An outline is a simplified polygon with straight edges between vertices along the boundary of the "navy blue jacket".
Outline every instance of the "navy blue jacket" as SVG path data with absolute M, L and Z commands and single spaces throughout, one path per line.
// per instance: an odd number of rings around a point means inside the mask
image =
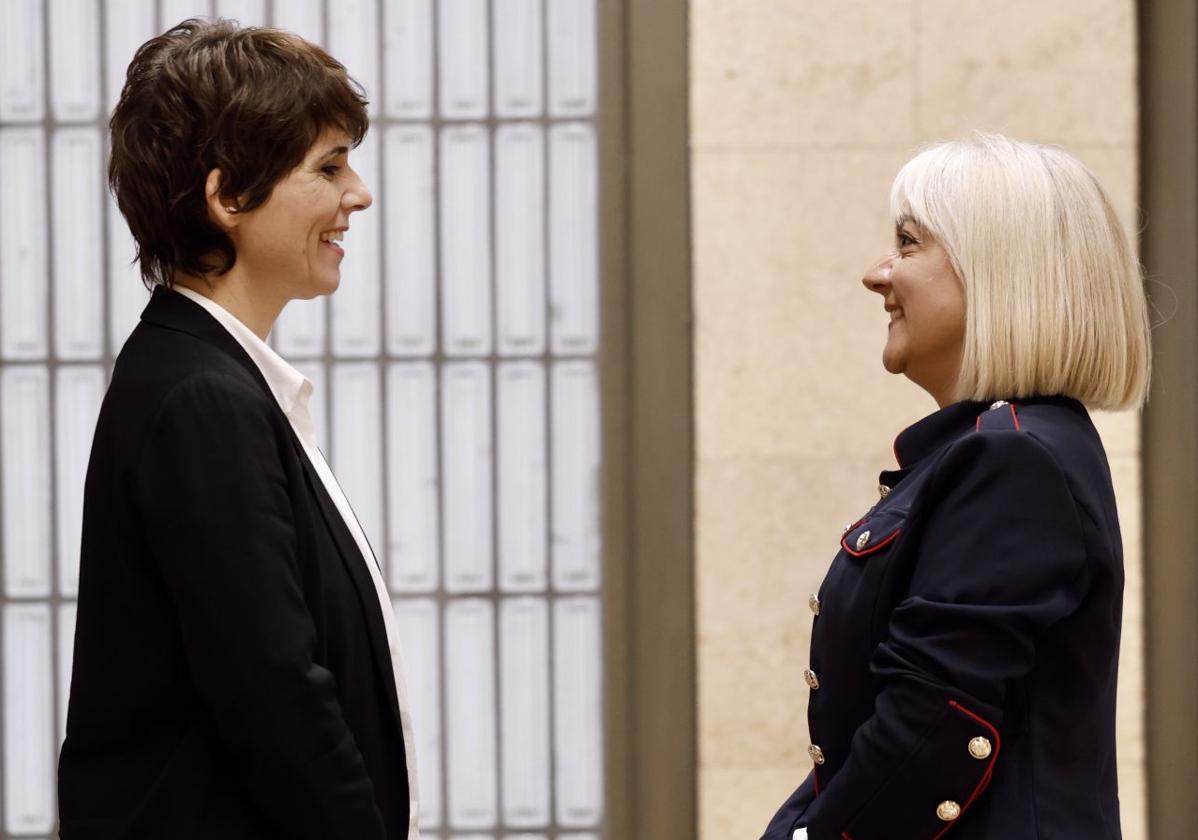
M 963 402 L 942 409 L 902 432 L 894 444 L 900 469 L 881 473 L 878 503 L 846 531 L 827 575 L 810 606 L 814 621 L 808 670 L 811 774 L 771 820 L 762 840 L 790 840 L 795 827 L 806 826 L 810 840 L 933 840 L 948 831 L 959 840 L 1114 840 L 1120 837 L 1115 740 L 1116 679 L 1124 577 L 1119 527 L 1110 472 L 1101 441 L 1083 405 L 1066 397 L 1049 397 L 994 404 Z

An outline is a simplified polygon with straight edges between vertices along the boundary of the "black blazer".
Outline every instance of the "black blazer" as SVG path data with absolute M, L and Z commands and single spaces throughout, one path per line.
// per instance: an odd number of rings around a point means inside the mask
M 764 840 L 790 840 L 795 826 L 806 826 L 810 840 L 932 840 L 945 833 L 958 840 L 1116 840 L 1120 837 L 1115 740 L 1116 677 L 1124 578 L 1121 542 L 1111 477 L 1101 441 L 1081 403 L 1055 396 L 989 405 L 966 402 L 947 407 L 904 431 L 894 445 L 901 469 L 881 473 L 878 503 L 848 529 L 808 615 L 814 623 L 807 671 L 812 772 L 769 824 Z
M 66 738 L 58 765 L 62 838 L 407 838 L 410 802 L 401 723 L 380 604 L 362 555 L 256 366 L 232 336 L 200 306 L 182 295 L 159 286 L 120 354 L 99 416 L 86 480 L 76 636 Z

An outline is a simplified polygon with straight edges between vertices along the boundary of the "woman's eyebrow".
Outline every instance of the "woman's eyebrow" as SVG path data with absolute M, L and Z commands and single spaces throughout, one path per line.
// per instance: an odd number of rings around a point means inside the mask
M 330 157 L 345 153 L 348 153 L 349 149 L 345 146 L 337 146 L 327 152 L 319 160 L 324 160 Z

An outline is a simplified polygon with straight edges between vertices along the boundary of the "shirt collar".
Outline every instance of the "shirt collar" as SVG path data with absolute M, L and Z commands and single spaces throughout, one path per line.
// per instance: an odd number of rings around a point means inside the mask
M 988 406 L 985 402 L 963 401 L 946 406 L 903 430 L 894 441 L 894 453 L 900 468 L 906 468 L 975 429 L 978 415 Z
M 305 411 L 314 386 L 306 377 L 288 363 L 250 329 L 227 310 L 211 299 L 189 288 L 176 284 L 173 289 L 199 305 L 212 315 L 241 346 L 260 371 L 277 402 L 287 416 L 291 416 L 296 409 Z

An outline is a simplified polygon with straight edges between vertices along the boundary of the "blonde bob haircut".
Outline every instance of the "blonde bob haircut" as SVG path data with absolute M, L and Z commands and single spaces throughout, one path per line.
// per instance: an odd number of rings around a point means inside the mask
M 1090 170 L 1062 149 L 1012 140 L 1001 135 L 979 134 L 971 138 L 929 146 L 904 166 L 893 183 L 889 208 L 897 226 L 909 220 L 943 245 L 966 293 L 966 327 L 957 398 L 975 400 L 1065 394 L 1094 409 L 1139 408 L 1146 399 L 1151 367 L 1149 323 L 1142 275 L 1128 237 L 1105 192 Z

